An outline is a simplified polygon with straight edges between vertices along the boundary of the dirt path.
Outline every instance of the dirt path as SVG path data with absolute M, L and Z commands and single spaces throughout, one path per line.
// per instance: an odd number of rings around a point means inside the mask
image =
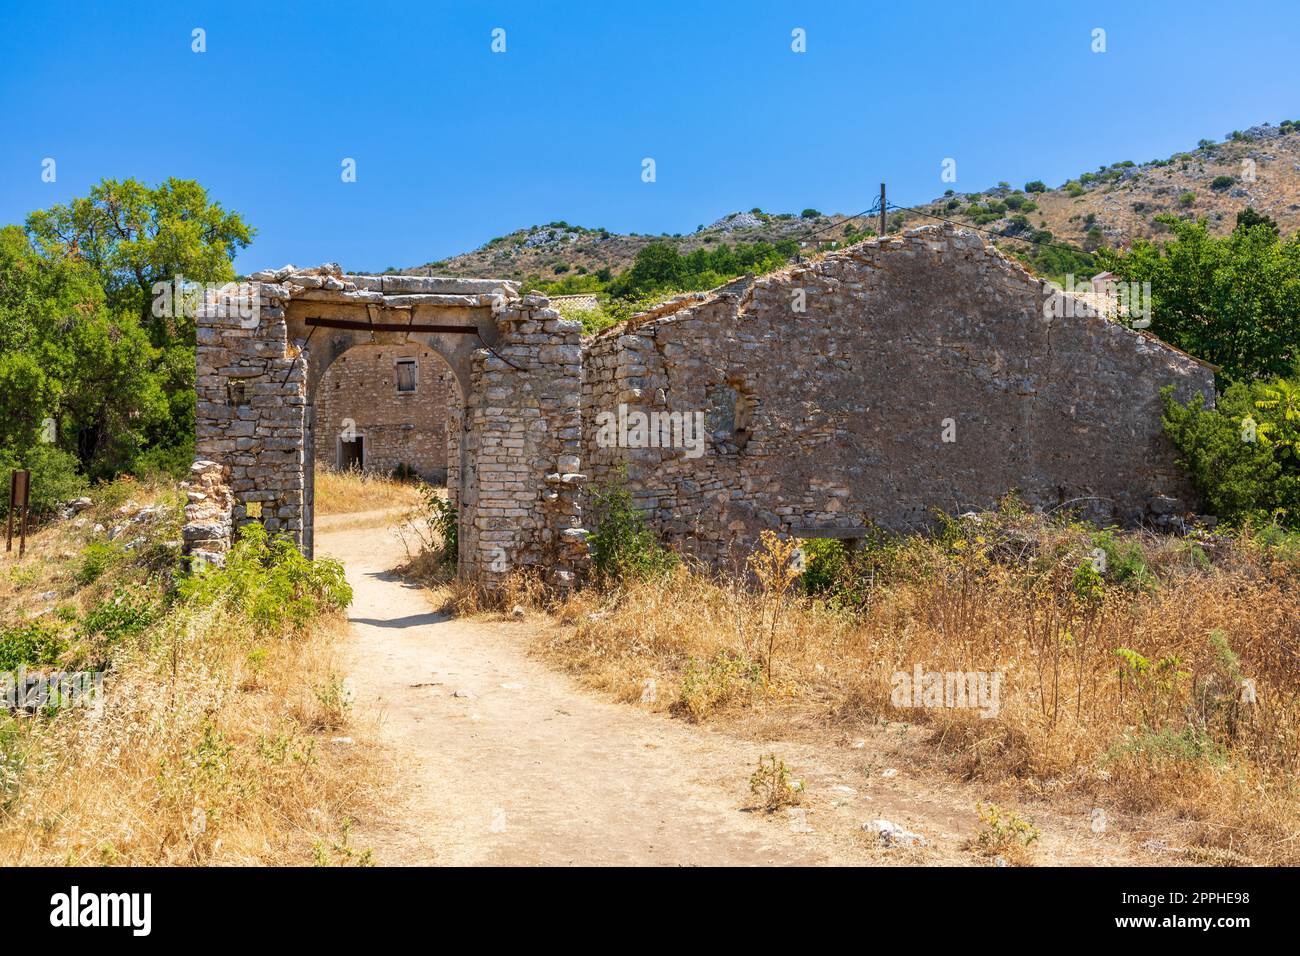
M 393 763 L 392 803 L 357 821 L 354 845 L 372 848 L 379 864 L 659 865 L 864 864 L 969 864 L 980 862 L 962 847 L 975 828 L 977 792 L 970 786 L 885 763 L 871 747 L 746 739 L 600 699 L 527 654 L 526 623 L 497 624 L 454 619 L 432 612 L 424 592 L 390 573 L 404 553 L 391 528 L 319 528 L 317 551 L 343 559 L 356 596 L 350 612 L 353 634 L 345 653 L 359 714 L 380 712 L 379 735 Z M 1043 863 L 1119 864 L 1164 862 L 1132 850 L 1133 839 L 1117 833 L 1093 834 L 1086 812 L 1062 817 L 1045 810 L 1032 816 L 1043 832 L 1039 857 Z M 761 753 L 776 750 L 808 788 L 803 808 L 773 814 L 753 810 L 747 780 Z M 883 817 L 927 837 L 925 848 L 883 848 L 862 824 Z

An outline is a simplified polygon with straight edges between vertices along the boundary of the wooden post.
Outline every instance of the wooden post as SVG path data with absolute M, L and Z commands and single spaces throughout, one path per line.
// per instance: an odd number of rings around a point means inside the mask
M 13 528 L 15 511 L 21 508 L 21 515 L 19 525 L 20 543 L 19 556 L 20 560 L 25 554 L 25 544 L 30 496 L 30 470 L 16 470 L 11 473 L 11 480 L 7 523 L 6 552 L 12 551 Z
M 21 474 L 23 475 L 22 486 L 22 515 L 20 525 L 20 539 L 19 560 L 25 556 L 25 545 L 28 521 L 28 512 L 30 500 L 30 471 L 24 470 Z
M 882 182 L 880 189 L 879 231 L 879 235 L 883 238 L 886 233 L 886 210 L 887 206 L 886 199 L 886 184 Z
M 12 551 L 12 544 L 14 517 L 17 483 L 17 471 L 11 472 L 11 482 L 9 494 L 9 503 L 7 514 L 6 551 L 7 553 Z

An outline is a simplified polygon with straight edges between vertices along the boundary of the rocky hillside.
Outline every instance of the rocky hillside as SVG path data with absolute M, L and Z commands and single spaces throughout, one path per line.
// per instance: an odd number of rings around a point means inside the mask
M 473 251 L 417 267 L 397 270 L 407 274 L 432 274 L 452 276 L 486 276 L 515 279 L 535 277 L 550 281 L 568 276 L 600 273 L 604 269 L 615 275 L 631 265 L 639 249 L 654 242 L 673 241 L 683 255 L 719 243 L 777 242 L 791 239 L 808 243 L 809 250 L 820 240 L 843 239 L 845 226 L 851 223 L 857 228 L 866 228 L 876 221 L 807 211 L 800 215 L 767 213 L 759 210 L 733 213 L 689 234 L 620 234 L 558 222 L 523 229 L 495 238 Z
M 1207 218 L 1216 234 L 1231 231 L 1237 213 L 1248 205 L 1276 219 L 1286 236 L 1300 229 L 1300 122 L 1287 120 L 1232 133 L 1221 143 L 1204 140 L 1193 150 L 1142 163 L 1127 160 L 1084 173 L 1052 189 L 1038 181 L 1018 186 L 1005 182 L 977 193 L 950 192 L 915 209 L 1008 237 L 1055 239 L 1089 249 L 1126 244 L 1136 237 L 1155 238 L 1164 230 L 1154 217 L 1166 212 L 1188 218 Z M 400 271 L 405 273 L 554 280 L 590 274 L 615 275 L 630 266 L 639 250 L 652 242 L 671 240 L 682 255 L 720 243 L 799 241 L 808 250 L 857 237 L 878 225 L 876 217 L 856 217 L 806 210 L 800 214 L 754 211 L 733 213 L 687 234 L 621 234 L 559 222 L 522 229 L 493 239 L 473 251 Z M 890 212 L 890 231 L 935 220 L 912 212 Z
M 950 193 L 919 209 L 1004 235 L 1030 236 L 1044 229 L 1056 238 L 1088 248 L 1124 245 L 1136 238 L 1159 237 L 1164 227 L 1154 217 L 1166 213 L 1185 218 L 1206 218 L 1215 234 L 1230 232 L 1238 212 L 1249 205 L 1277 221 L 1285 237 L 1300 229 L 1300 122 L 1284 121 L 1278 126 L 1266 124 L 1230 134 L 1223 143 L 1204 140 L 1192 151 L 1143 163 L 1123 161 L 1080 175 L 1053 189 L 1032 182 L 1015 189 L 1005 182 L 979 193 Z M 908 223 L 921 218 L 908 215 Z

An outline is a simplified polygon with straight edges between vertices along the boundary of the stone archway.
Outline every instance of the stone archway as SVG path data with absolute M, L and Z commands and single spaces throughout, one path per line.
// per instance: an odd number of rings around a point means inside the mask
M 494 298 L 499 312 L 508 287 L 486 294 L 398 293 L 381 302 L 338 302 L 317 298 L 289 301 L 284 309 L 288 341 L 303 369 L 304 406 L 302 432 L 303 462 L 302 547 L 309 556 L 314 553 L 314 459 L 317 396 L 325 374 L 342 355 L 359 346 L 419 344 L 440 358 L 451 372 L 460 401 L 462 430 L 473 391 L 473 354 L 477 350 L 500 343 L 501 336 L 493 313 Z M 465 459 L 469 443 L 459 434 L 455 442 L 460 457 L 454 468 L 455 484 L 449 481 L 449 497 L 461 511 L 460 560 L 464 565 L 473 559 L 466 554 L 474 514 L 461 503 L 476 501 L 477 470 Z M 413 329 L 461 327 L 470 331 L 385 331 L 395 326 L 407 326 Z M 404 287 L 419 286 L 422 277 L 382 277 L 394 285 L 396 279 L 406 279 Z M 365 326 L 344 329 L 343 324 Z M 401 300 L 399 305 L 389 305 L 390 300 Z
M 317 332 L 302 359 L 311 363 L 306 386 L 307 405 L 304 414 L 304 550 L 314 550 L 316 472 L 321 468 L 342 468 L 345 456 L 360 462 L 360 467 L 369 473 L 391 474 L 399 470 L 448 489 L 448 499 L 454 507 L 462 496 L 460 484 L 463 474 L 459 454 L 465 400 L 456 376 L 440 353 L 422 342 L 356 342 L 341 352 L 329 348 L 321 355 L 308 354 L 321 334 Z M 402 389 L 400 369 L 410 368 L 408 388 Z
M 407 276 L 353 276 L 330 264 L 313 269 L 282 269 L 258 273 L 240 291 L 246 299 L 233 309 L 229 298 L 208 300 L 198 316 L 196 466 L 208 486 L 218 480 L 229 489 L 229 514 L 187 515 L 186 551 L 218 560 L 238 527 L 250 520 L 250 503 L 268 530 L 292 534 L 308 555 L 312 552 L 314 400 L 324 373 L 337 358 L 359 344 L 418 344 L 437 354 L 451 370 L 463 401 L 453 493 L 460 517 L 459 567 L 462 574 L 492 587 L 516 568 L 534 568 L 559 584 L 568 584 L 586 560 L 585 532 L 580 526 L 579 486 L 581 348 L 579 323 L 562 319 L 542 296 L 519 296 L 516 285 L 506 281 Z
M 370 473 L 418 477 L 432 485 L 447 485 L 447 449 L 450 420 L 463 400 L 450 370 L 443 359 L 418 342 L 401 345 L 361 345 L 342 355 L 325 371 L 313 399 L 315 440 L 314 457 L 319 467 L 331 470 L 357 466 Z M 364 449 L 351 440 L 365 436 Z

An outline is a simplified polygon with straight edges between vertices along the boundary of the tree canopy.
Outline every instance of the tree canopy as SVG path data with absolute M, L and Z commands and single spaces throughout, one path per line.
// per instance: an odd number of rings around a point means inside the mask
M 1152 331 L 1169 343 L 1220 367 L 1221 373 L 1229 381 L 1286 375 L 1296 364 L 1300 342 L 1300 236 L 1284 242 L 1271 221 L 1253 221 L 1251 216 L 1224 238 L 1211 235 L 1205 221 L 1191 222 L 1166 216 L 1156 217 L 1173 231 L 1173 239 L 1162 244 L 1138 239 L 1129 251 L 1099 250 L 1099 262 L 1126 280 L 1152 283 Z
M 131 179 L 102 181 L 85 197 L 30 214 L 25 225 L 0 227 L 0 449 L 11 464 L 23 464 L 56 448 L 73 455 L 83 472 L 94 477 L 149 464 L 183 468 L 192 456 L 194 417 L 194 324 L 191 315 L 154 315 L 154 283 L 175 281 L 220 282 L 234 279 L 233 256 L 254 234 L 237 213 L 227 212 L 196 182 L 171 179 L 154 188 Z

